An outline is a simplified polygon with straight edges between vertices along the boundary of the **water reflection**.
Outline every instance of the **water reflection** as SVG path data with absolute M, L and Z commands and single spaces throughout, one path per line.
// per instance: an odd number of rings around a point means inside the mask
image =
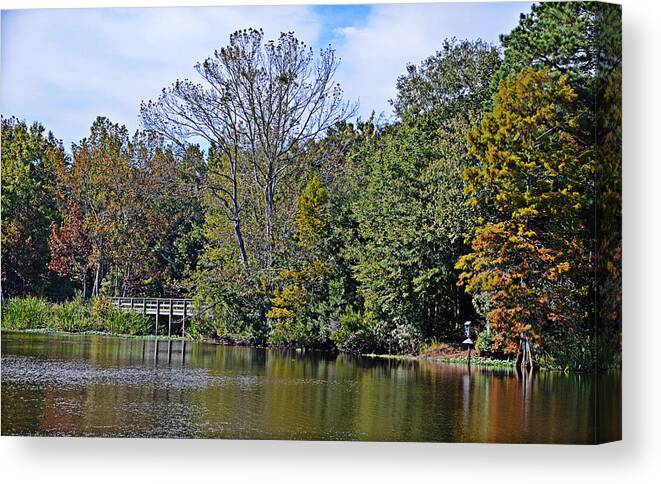
M 600 421 L 620 429 L 620 377 L 616 372 L 598 377 L 552 373 L 520 374 L 514 372 L 412 362 L 368 359 L 350 356 L 220 346 L 179 341 L 138 340 L 92 336 L 49 336 L 37 334 L 2 333 L 2 434 L 7 435 L 48 435 L 347 440 L 588 443 L 596 440 L 596 408 L 601 409 Z

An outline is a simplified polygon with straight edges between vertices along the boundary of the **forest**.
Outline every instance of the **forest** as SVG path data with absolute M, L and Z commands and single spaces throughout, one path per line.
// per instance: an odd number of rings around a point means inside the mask
M 196 65 L 197 80 L 176 80 L 157 97 L 140 105 L 141 129 L 134 133 L 100 115 L 87 136 L 67 149 L 44 125 L 2 115 L 2 280 L 3 328 L 12 328 L 12 306 L 34 297 L 55 305 L 78 300 L 80 313 L 100 311 L 106 296 L 192 297 L 204 311 L 186 328 L 191 337 L 252 344 L 384 354 L 417 354 L 430 345 L 462 342 L 464 321 L 472 320 L 478 353 L 497 359 L 525 358 L 536 365 L 582 370 L 619 364 L 621 329 L 621 26 L 618 6 L 586 2 L 535 4 L 495 46 L 479 40 L 446 39 L 424 61 L 403 66 L 391 104 L 395 118 L 356 118 L 356 105 L 333 79 L 341 61 L 331 47 L 316 52 L 290 32 L 268 41 L 260 29 L 239 30 L 230 36 L 229 43 Z M 22 325 L 41 327 L 44 318 Z

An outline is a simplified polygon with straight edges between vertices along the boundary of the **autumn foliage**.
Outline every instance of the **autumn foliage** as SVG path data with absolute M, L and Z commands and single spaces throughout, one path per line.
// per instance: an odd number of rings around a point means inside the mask
M 584 142 L 584 115 L 576 104 L 577 96 L 564 76 L 553 75 L 550 70 L 528 68 L 502 82 L 495 97 L 494 108 L 468 136 L 469 151 L 478 161 L 477 166 L 464 170 L 463 175 L 471 204 L 486 207 L 489 214 L 476 228 L 472 238 L 471 251 L 460 259 L 456 267 L 463 271 L 459 280 L 469 293 L 487 292 L 489 301 L 486 317 L 494 332 L 494 349 L 512 355 L 519 351 L 520 340 L 530 337 L 544 347 L 544 337 L 574 325 L 583 325 L 587 315 L 591 263 L 588 256 L 592 242 L 586 217 L 590 209 L 594 155 L 592 148 Z
M 72 145 L 70 152 L 41 126 L 10 119 L 2 121 L 2 296 L 38 294 L 51 298 L 81 296 L 191 296 L 208 311 L 186 326 L 190 334 L 243 342 L 378 353 L 415 353 L 434 343 L 461 345 L 465 320 L 472 320 L 479 351 L 498 358 L 527 358 L 526 364 L 579 369 L 617 364 L 621 331 L 621 28 L 619 7 L 595 2 L 545 2 L 534 6 L 496 46 L 480 40 L 447 39 L 421 63 L 402 66 L 392 105 L 395 118 L 353 119 L 354 106 L 333 77 L 341 63 L 332 47 L 316 53 L 289 31 L 269 42 L 259 28 L 232 33 L 227 44 L 196 65 L 197 80 L 175 80 L 157 99 L 141 103 L 142 130 L 134 133 L 102 116 L 94 121 L 87 137 Z

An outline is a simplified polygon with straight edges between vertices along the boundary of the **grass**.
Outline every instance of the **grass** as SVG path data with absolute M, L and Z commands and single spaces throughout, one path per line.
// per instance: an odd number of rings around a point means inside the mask
M 514 364 L 513 360 L 504 360 L 472 356 L 470 362 L 470 364 L 474 366 L 494 368 L 513 368 Z M 429 361 L 448 364 L 456 364 L 467 365 L 468 361 L 467 357 L 453 357 L 449 358 L 431 358 Z
M 411 360 L 426 361 L 434 363 L 467 365 L 468 361 L 465 349 L 458 345 L 452 345 L 434 340 L 424 346 L 418 355 L 401 355 L 379 354 L 363 354 L 361 356 L 385 359 L 398 360 Z M 494 368 L 512 368 L 515 363 L 511 360 L 507 360 L 484 357 L 473 354 L 470 361 L 471 366 Z
M 133 336 L 147 335 L 152 325 L 150 318 L 138 313 L 118 310 L 110 304 L 106 298 L 101 297 L 86 301 L 79 297 L 60 304 L 52 304 L 41 298 L 30 296 L 21 298 L 12 298 L 2 305 L 2 328 L 6 330 L 41 330 L 74 333 L 88 333 L 113 334 Z
M 49 326 L 51 322 L 51 307 L 44 299 L 32 296 L 27 297 L 11 299 L 2 305 L 2 329 L 20 330 L 34 328 L 45 328 Z
M 79 332 L 89 330 L 93 328 L 93 322 L 89 316 L 89 305 L 79 297 L 65 303 L 51 306 L 51 312 L 52 314 L 50 322 L 51 327 L 59 331 L 68 332 Z
M 437 357 L 431 358 L 422 356 L 406 355 L 372 354 L 362 354 L 361 356 L 373 358 L 396 360 L 421 361 L 425 361 L 442 364 L 459 364 L 465 366 L 468 364 L 467 357 Z M 514 362 L 511 360 L 503 360 L 481 357 L 472 356 L 470 362 L 471 366 L 494 368 L 513 368 Z

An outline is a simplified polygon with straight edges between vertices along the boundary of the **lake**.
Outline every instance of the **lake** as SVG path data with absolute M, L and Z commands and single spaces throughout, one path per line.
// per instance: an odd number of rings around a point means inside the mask
M 621 381 L 619 371 L 596 376 L 542 371 L 527 376 L 510 370 L 493 370 L 457 365 L 360 357 L 343 354 L 286 351 L 179 341 L 160 341 L 88 335 L 54 335 L 3 331 L 2 336 L 2 435 L 338 440 L 466 442 L 592 443 L 601 428 L 601 438 L 619 437 L 621 422 Z

